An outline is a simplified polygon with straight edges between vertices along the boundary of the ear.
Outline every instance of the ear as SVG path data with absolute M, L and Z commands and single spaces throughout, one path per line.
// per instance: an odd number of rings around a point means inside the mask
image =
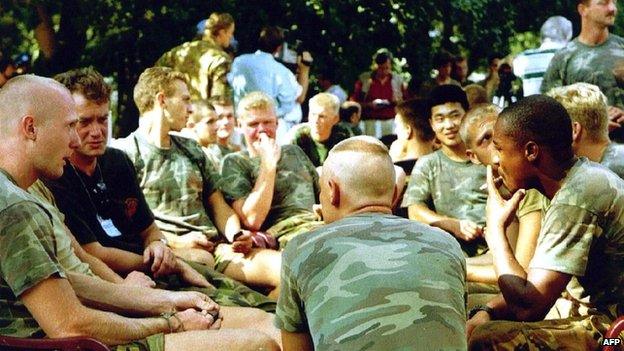
M 530 141 L 525 144 L 525 157 L 527 161 L 531 162 L 535 162 L 539 156 L 539 147 L 534 141 Z
M 581 138 L 583 129 L 579 122 L 573 122 L 572 125 L 572 138 L 573 142 L 578 142 L 580 139 Z
M 585 12 L 586 7 L 584 3 L 583 2 L 579 2 L 579 4 L 577 6 L 577 11 L 581 17 L 583 17 Z
M 20 126 L 20 130 L 26 138 L 30 140 L 35 141 L 37 137 L 37 128 L 35 125 L 34 117 L 29 115 L 27 115 L 23 117 L 22 118 L 19 125 Z
M 163 107 L 167 104 L 165 102 L 166 98 L 164 94 L 164 92 L 158 92 L 156 95 L 156 100 L 158 104 L 161 108 L 165 108 Z
M 478 159 L 476 155 L 472 150 L 467 148 L 466 150 L 466 154 L 472 163 L 475 164 L 479 165 L 483 163 Z
M 328 186 L 330 190 L 329 197 L 331 205 L 337 208 L 341 207 L 340 206 L 340 188 L 339 184 L 334 181 L 333 179 L 329 179 L 328 182 Z
M 413 128 L 409 125 L 406 125 L 405 128 L 407 132 L 407 138 L 408 140 L 412 138 L 414 136 L 414 132 Z

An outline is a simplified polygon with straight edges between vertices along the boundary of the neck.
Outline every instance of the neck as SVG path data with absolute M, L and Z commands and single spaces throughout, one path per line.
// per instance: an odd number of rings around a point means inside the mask
M 92 176 L 95 171 L 97 164 L 97 157 L 88 156 L 81 154 L 77 152 L 73 152 L 70 157 L 70 161 L 72 165 L 83 172 L 89 176 Z
M 611 141 L 607 141 L 595 142 L 586 142 L 579 146 L 575 153 L 578 156 L 586 157 L 590 160 L 594 162 L 600 162 L 606 149 L 610 142 Z
M 379 213 L 392 214 L 391 204 L 373 204 L 369 205 L 365 205 L 360 207 L 358 207 L 350 211 L 348 215 L 353 215 L 362 213 L 373 212 Z
M 37 173 L 32 165 L 24 162 L 18 161 L 21 160 L 30 159 L 24 154 L 15 152 L 15 150 L 0 150 L 0 168 L 7 172 L 15 181 L 20 188 L 26 190 L 39 178 Z
M 139 129 L 144 135 L 149 143 L 159 148 L 164 148 L 162 149 L 170 148 L 171 144 L 171 140 L 169 134 L 170 129 L 169 129 L 164 120 L 163 111 L 158 109 L 154 109 L 143 114 L 139 119 Z
M 557 164 L 554 162 L 549 162 L 550 166 L 546 168 L 550 171 L 546 172 L 540 174 L 538 178 L 541 186 L 541 190 L 548 199 L 552 199 L 559 190 L 569 171 L 577 160 L 577 157 L 573 157 L 566 162 L 562 164 Z
M 466 155 L 466 151 L 465 147 L 463 143 L 459 143 L 459 144 L 452 146 L 448 146 L 443 144 L 441 148 L 442 152 L 453 161 L 461 162 L 466 161 L 468 160 L 468 156 Z
M 607 40 L 609 35 L 609 31 L 608 27 L 601 26 L 596 24 L 591 24 L 586 21 L 582 21 L 581 32 L 578 37 L 579 42 L 591 46 L 599 45 L 603 43 Z
M 427 142 L 419 140 L 415 138 L 407 141 L 404 155 L 404 159 L 415 159 L 430 153 L 433 152 L 433 147 L 431 142 Z

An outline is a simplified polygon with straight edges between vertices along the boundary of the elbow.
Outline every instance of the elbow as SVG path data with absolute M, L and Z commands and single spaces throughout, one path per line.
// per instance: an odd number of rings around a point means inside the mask
M 546 309 L 534 307 L 520 307 L 516 306 L 513 311 L 513 316 L 516 321 L 527 322 L 531 322 L 540 321 L 544 319 L 549 309 Z
M 259 220 L 259 218 L 255 216 L 251 216 L 244 219 L 243 218 L 243 223 L 246 228 L 251 231 L 260 231 L 261 225 L 262 227 L 263 222 Z

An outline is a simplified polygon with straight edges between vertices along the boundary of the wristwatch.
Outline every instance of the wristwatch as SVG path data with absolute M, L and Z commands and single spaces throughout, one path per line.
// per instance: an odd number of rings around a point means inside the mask
M 476 313 L 480 311 L 484 311 L 487 312 L 492 318 L 494 310 L 490 307 L 485 305 L 477 305 L 473 307 L 473 308 L 469 310 L 468 315 L 468 319 L 472 318 Z

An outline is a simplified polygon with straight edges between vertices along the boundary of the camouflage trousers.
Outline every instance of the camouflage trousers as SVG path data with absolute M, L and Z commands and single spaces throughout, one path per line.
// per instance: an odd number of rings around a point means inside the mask
M 164 351 L 164 334 L 160 333 L 159 334 L 151 335 L 144 339 L 138 340 L 128 344 L 120 345 L 112 348 L 113 351 Z
M 526 323 L 525 322 L 493 321 L 478 327 L 474 330 L 469 341 L 469 350 L 503 350 L 507 351 L 552 350 L 598 350 L 601 339 L 611 322 L 609 318 L 603 315 L 586 316 Z
M 275 224 L 266 231 L 269 234 L 277 238 L 281 250 L 283 250 L 288 242 L 290 240 L 296 236 L 311 231 L 324 224 L 313 212 L 306 212 L 292 216 Z
M 163 277 L 157 281 L 157 287 L 170 290 L 197 291 L 205 294 L 219 304 L 225 306 L 254 307 L 271 313 L 275 313 L 276 305 L 275 301 L 262 294 L 251 289 L 243 284 L 216 271 L 204 265 L 192 262 L 185 261 L 194 269 L 204 276 L 217 289 L 200 288 L 187 285 L 176 276 Z

